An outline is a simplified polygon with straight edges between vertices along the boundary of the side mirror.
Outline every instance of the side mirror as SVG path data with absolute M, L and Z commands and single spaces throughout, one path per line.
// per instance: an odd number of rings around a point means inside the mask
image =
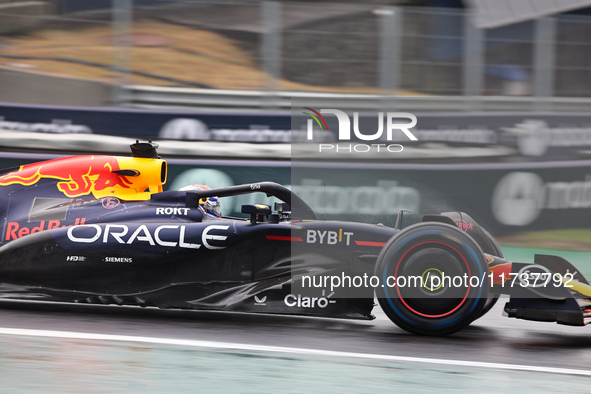
M 270 206 L 261 204 L 243 204 L 241 208 L 241 212 L 246 214 L 250 214 L 250 222 L 253 224 L 257 223 L 257 215 L 267 215 L 271 213 L 271 209 Z

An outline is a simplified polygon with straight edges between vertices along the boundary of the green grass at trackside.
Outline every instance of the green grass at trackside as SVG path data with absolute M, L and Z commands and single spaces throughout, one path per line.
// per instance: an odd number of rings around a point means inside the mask
M 535 254 L 544 254 L 560 256 L 568 261 L 572 264 L 591 282 L 591 251 L 587 252 L 562 250 L 543 249 L 531 248 L 524 248 L 508 246 L 501 246 L 502 251 L 505 258 L 511 261 L 527 263 L 533 263 Z
M 495 237 L 501 246 L 512 246 L 525 248 L 540 249 L 566 250 L 575 251 L 591 252 L 591 230 L 583 229 L 569 229 L 565 230 L 554 230 L 527 232 L 517 234 L 509 236 Z
M 517 234 L 509 236 L 495 237 L 501 246 L 505 258 L 515 262 L 534 263 L 534 254 L 543 254 L 556 255 L 566 259 L 581 271 L 581 273 L 589 280 L 591 280 L 591 230 L 583 229 L 569 229 L 565 230 L 554 230 L 527 232 Z

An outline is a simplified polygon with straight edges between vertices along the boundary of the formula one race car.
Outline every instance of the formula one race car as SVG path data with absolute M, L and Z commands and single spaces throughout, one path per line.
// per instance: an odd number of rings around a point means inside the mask
M 294 193 L 277 183 L 265 182 L 208 190 L 162 191 L 167 177 L 167 164 L 157 156 L 155 143 L 133 143 L 133 157 L 77 156 L 30 164 L 0 172 L 0 194 L 3 223 L 0 246 L 0 297 L 6 299 L 124 305 L 318 316 L 355 319 L 371 319 L 375 296 L 388 317 L 401 328 L 416 334 L 445 335 L 459 330 L 488 312 L 502 292 L 511 295 L 504 312 L 510 317 L 583 326 L 590 322 L 591 286 L 571 264 L 556 256 L 537 255 L 533 265 L 506 261 L 494 239 L 465 213 L 455 212 L 423 216 L 422 221 L 406 226 L 407 213 L 399 212 L 396 227 L 358 223 L 318 220 L 312 209 Z M 218 198 L 248 193 L 264 193 L 280 200 L 272 210 L 269 204 L 243 204 L 244 218 L 225 217 L 205 206 Z

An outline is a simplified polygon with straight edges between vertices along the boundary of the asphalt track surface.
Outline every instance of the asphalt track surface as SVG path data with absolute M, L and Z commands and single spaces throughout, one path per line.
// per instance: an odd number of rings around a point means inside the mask
M 221 351 L 241 355 L 238 366 L 225 370 L 238 360 L 218 360 L 222 366 L 210 372 L 234 378 L 243 373 L 250 375 L 255 385 L 261 381 L 254 378 L 265 370 L 244 371 L 244 355 L 251 355 L 256 364 L 276 366 L 286 360 L 302 368 L 301 363 L 318 363 L 313 371 L 337 369 L 320 376 L 320 382 L 332 386 L 344 378 L 337 375 L 352 366 L 346 363 L 378 363 L 378 380 L 381 375 L 392 377 L 391 369 L 420 375 L 420 386 L 414 390 L 412 383 L 418 380 L 391 382 L 401 388 L 409 384 L 407 392 L 441 388 L 442 379 L 432 374 L 455 374 L 448 388 L 466 387 L 462 379 L 479 385 L 480 374 L 502 386 L 487 386 L 493 390 L 521 387 L 552 390 L 568 388 L 576 392 L 591 386 L 591 338 L 586 327 L 571 327 L 509 319 L 501 316 L 502 299 L 490 313 L 459 333 L 443 338 L 414 336 L 399 329 L 376 306 L 374 321 L 358 321 L 214 312 L 191 312 L 107 306 L 103 307 L 56 304 L 0 303 L 0 384 L 5 388 L 50 391 L 71 391 L 62 382 L 81 359 L 92 367 L 83 373 L 88 388 L 100 386 L 107 391 L 127 391 L 128 387 L 114 384 L 128 366 L 126 353 L 157 346 L 183 350 L 186 357 L 187 349 L 205 351 L 184 361 L 177 356 L 171 366 L 177 373 L 179 367 L 190 368 L 201 358 L 216 359 Z M 10 368 L 22 360 L 26 369 L 35 368 L 44 381 L 40 387 L 25 385 L 29 371 L 22 374 L 22 379 L 16 379 Z M 110 379 L 95 381 L 97 370 L 93 365 L 105 363 L 105 356 L 96 346 L 108 350 L 106 357 L 110 363 L 121 363 L 122 367 L 108 373 Z M 141 372 L 152 377 L 164 373 L 153 365 Z M 80 346 L 81 342 L 93 344 L 92 357 L 84 346 L 79 354 L 71 351 Z M 226 387 L 227 378 L 219 380 L 218 387 L 238 392 L 246 387 Z M 375 373 L 376 364 L 364 373 L 365 365 L 353 367 L 360 375 Z M 282 371 L 284 378 L 296 379 L 297 369 L 292 372 Z M 173 379 L 178 384 L 191 375 L 181 374 Z M 278 359 L 256 359 L 262 354 L 269 353 Z M 148 391 L 156 386 L 149 384 L 138 391 Z M 373 382 L 365 381 L 363 387 L 372 387 Z M 256 392 L 266 391 L 265 387 L 256 386 Z M 45 376 L 44 369 L 55 371 Z M 334 362 L 342 363 L 335 368 Z
M 409 334 L 395 326 L 376 305 L 374 309 L 375 321 L 365 321 L 235 313 L 163 310 L 150 308 L 0 301 L 0 392 L 258 392 L 354 392 L 394 388 L 402 392 L 554 392 L 558 391 L 591 392 L 591 327 L 575 327 L 505 318 L 501 314 L 506 299 L 501 299 L 488 314 L 460 332 L 448 337 L 423 337 Z M 591 267 L 588 253 L 563 252 L 588 278 Z M 505 248 L 505 252 L 518 261 L 526 261 L 533 251 Z

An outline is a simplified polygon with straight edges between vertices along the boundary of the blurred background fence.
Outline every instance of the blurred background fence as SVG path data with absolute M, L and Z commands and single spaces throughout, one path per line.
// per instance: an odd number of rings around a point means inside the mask
M 287 108 L 290 94 L 325 100 L 338 98 L 347 108 L 361 108 L 370 98 L 373 109 L 377 101 L 386 103 L 389 107 L 414 108 L 421 110 L 493 110 L 580 111 L 589 108 L 591 92 L 590 16 L 561 14 L 485 29 L 474 27 L 473 17 L 467 9 L 389 6 L 373 2 L 361 3 L 252 1 L 76 0 L 20 1 L 0 0 L 0 101 L 17 103 L 66 105 L 224 108 Z
M 197 183 L 223 186 L 266 179 L 293 185 L 318 211 L 327 212 L 318 185 L 326 185 L 342 194 L 342 205 L 327 213 L 330 220 L 358 211 L 346 219 L 389 224 L 398 208 L 430 212 L 463 209 L 498 235 L 535 229 L 587 228 L 591 215 L 591 42 L 591 15 L 563 13 L 567 10 L 591 4 L 591 0 L 564 0 L 552 2 L 516 0 L 358 0 L 314 1 L 194 0 L 0 0 L 0 149 L 4 167 L 66 153 L 94 152 L 123 153 L 132 138 L 162 139 L 161 155 L 173 159 L 169 187 Z M 375 130 L 375 112 L 383 109 L 416 112 L 418 143 L 405 142 L 404 153 L 386 156 L 343 155 L 344 168 L 333 168 L 331 163 L 305 168 L 294 176 L 292 143 L 305 134 L 290 123 L 292 100 L 308 107 L 368 111 L 360 117 L 364 130 Z M 524 12 L 522 7 L 557 6 L 557 12 Z M 493 22 L 477 12 L 483 4 L 492 5 Z M 465 7 L 448 8 L 424 6 L 454 2 Z M 238 202 L 226 211 L 239 211 Z

